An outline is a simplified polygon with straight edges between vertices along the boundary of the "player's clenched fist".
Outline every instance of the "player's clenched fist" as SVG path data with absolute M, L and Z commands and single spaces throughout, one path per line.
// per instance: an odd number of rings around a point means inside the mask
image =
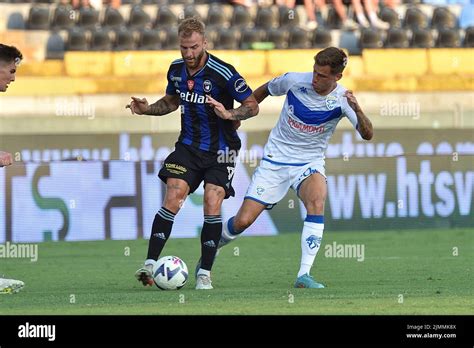
M 145 99 L 147 98 L 141 98 L 131 97 L 132 99 L 131 103 L 127 105 L 126 104 L 126 108 L 130 108 L 132 114 L 137 114 L 141 115 L 146 113 L 149 109 L 149 105 L 147 100 Z
M 6 152 L 0 151 L 0 167 L 7 166 L 11 165 L 12 163 L 12 156 L 11 154 Z

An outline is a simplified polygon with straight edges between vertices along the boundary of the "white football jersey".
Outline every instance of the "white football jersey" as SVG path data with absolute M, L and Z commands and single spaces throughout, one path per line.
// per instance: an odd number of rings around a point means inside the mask
M 307 73 L 287 73 L 270 81 L 268 85 L 269 93 L 274 96 L 287 95 L 277 124 L 272 130 L 264 150 L 264 159 L 281 164 L 301 165 L 318 160 L 324 160 L 326 148 L 331 137 L 335 130 L 337 124 L 345 115 L 357 130 L 357 116 L 347 102 L 347 98 L 342 96 L 346 90 L 343 86 L 338 84 L 332 92 L 326 96 L 322 96 L 316 93 L 312 86 L 313 72 Z

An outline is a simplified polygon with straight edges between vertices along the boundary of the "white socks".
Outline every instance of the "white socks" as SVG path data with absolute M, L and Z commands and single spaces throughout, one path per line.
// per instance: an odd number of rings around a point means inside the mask
M 307 219 L 311 216 L 308 216 L 305 221 L 301 237 L 301 245 L 302 253 L 301 260 L 300 269 L 298 273 L 298 277 L 310 272 L 310 270 L 313 264 L 321 243 L 324 227 L 324 223 L 319 223 L 308 221 L 314 219 Z

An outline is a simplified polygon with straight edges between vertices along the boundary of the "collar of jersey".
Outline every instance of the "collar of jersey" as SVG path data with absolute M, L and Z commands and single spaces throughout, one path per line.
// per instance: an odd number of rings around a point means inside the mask
M 207 58 L 207 59 L 203 67 L 198 71 L 194 74 L 190 76 L 187 69 L 186 64 L 184 64 L 185 70 L 187 77 L 193 78 L 203 71 L 206 67 L 208 63 L 210 56 L 210 55 L 206 50 Z

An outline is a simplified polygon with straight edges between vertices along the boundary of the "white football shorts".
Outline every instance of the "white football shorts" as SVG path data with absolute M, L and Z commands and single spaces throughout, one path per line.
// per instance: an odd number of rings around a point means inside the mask
M 244 199 L 252 199 L 264 205 L 270 209 L 285 196 L 290 186 L 298 193 L 299 187 L 304 180 L 314 173 L 320 173 L 326 178 L 323 159 L 302 165 L 289 165 L 272 162 L 263 158 L 254 173 L 246 194 Z

